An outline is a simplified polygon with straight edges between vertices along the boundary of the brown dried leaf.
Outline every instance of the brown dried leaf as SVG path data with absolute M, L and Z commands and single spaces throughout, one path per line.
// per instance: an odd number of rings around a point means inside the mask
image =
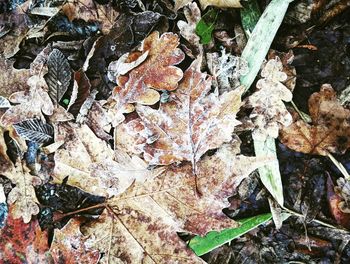
M 208 6 L 215 6 L 221 8 L 240 8 L 243 6 L 240 4 L 240 0 L 199 0 L 200 3 L 203 10 Z
M 239 123 L 235 118 L 238 111 L 241 105 L 241 96 L 243 89 L 239 88 L 233 91 L 224 94 L 219 97 L 215 93 L 208 94 L 211 88 L 211 77 L 204 73 L 200 73 L 200 61 L 196 59 L 185 73 L 184 77 L 177 90 L 171 94 L 168 102 L 160 104 L 159 111 L 146 106 L 136 105 L 137 112 L 147 127 L 153 134 L 152 139 L 156 139 L 154 143 L 150 142 L 144 148 L 144 154 L 145 160 L 153 164 L 167 165 L 175 162 L 184 161 L 191 161 L 193 165 L 197 162 L 206 151 L 220 147 L 223 143 L 231 140 L 234 127 Z
M 229 145 L 220 149 L 213 156 L 207 157 L 198 162 L 198 183 L 204 195 L 200 197 L 196 195 L 193 188 L 194 184 L 194 178 L 191 165 L 187 164 L 181 167 L 174 166 L 164 173 L 143 183 L 135 183 L 125 192 L 119 196 L 112 199 L 109 203 L 112 210 L 104 213 L 97 222 L 87 226 L 84 232 L 94 236 L 103 242 L 95 245 L 96 249 L 104 253 L 104 258 L 101 259 L 102 263 L 116 263 L 120 261 L 126 263 L 169 263 L 204 263 L 187 248 L 185 243 L 177 236 L 176 232 L 186 231 L 191 233 L 203 235 L 212 230 L 220 230 L 224 228 L 237 226 L 236 222 L 230 219 L 221 210 L 229 205 L 227 198 L 231 195 L 238 176 L 247 175 L 259 165 L 263 165 L 267 161 L 263 162 L 253 157 L 236 156 L 238 147 Z
M 13 65 L 13 61 L 8 60 L 1 56 L 0 57 L 0 69 L 2 73 L 7 73 L 5 74 L 1 74 L 0 79 L 0 96 L 8 97 L 9 96 L 13 93 L 15 92 L 22 91 L 26 90 L 28 88 L 27 81 L 30 76 L 30 71 L 27 69 L 23 69 L 19 70 L 14 68 Z
M 80 230 L 80 221 L 75 219 L 71 219 L 61 230 L 55 229 L 53 240 L 50 248 L 50 252 L 53 258 L 55 263 L 72 263 L 93 264 L 98 262 L 100 255 L 98 251 L 91 248 L 90 244 L 95 242 L 88 238 L 89 237 L 84 237 Z
M 82 69 L 79 69 L 81 70 L 75 72 L 74 75 L 74 84 L 72 97 L 71 97 L 69 105 L 67 108 L 73 115 L 77 115 L 78 114 L 81 107 L 90 94 L 90 89 L 91 85 L 89 80 L 86 75 Z
M 64 146 L 56 151 L 54 158 L 55 160 L 55 166 L 53 174 L 54 182 L 61 183 L 65 177 L 69 176 L 67 184 L 80 188 L 87 192 L 101 196 L 110 196 L 117 195 L 123 192 L 135 181 L 143 181 L 145 178 L 153 176 L 153 172 L 146 169 L 147 165 L 139 158 L 135 156 L 131 157 L 127 155 L 120 155 L 116 158 L 114 152 L 105 142 L 98 138 L 94 134 L 86 124 L 79 127 L 73 124 L 57 124 L 55 134 L 55 141 L 65 140 Z
M 53 115 L 54 107 L 50 98 L 47 92 L 47 85 L 43 77 L 35 75 L 30 77 L 27 82 L 30 87 L 29 91 L 22 91 L 14 93 L 9 97 L 9 100 L 14 103 L 19 103 L 19 105 L 16 105 L 7 110 L 0 118 L 0 124 L 6 127 L 12 124 L 17 123 L 29 119 L 37 118 L 45 120 L 43 113 L 46 115 Z
M 182 20 L 178 21 L 177 25 L 180 30 L 180 32 L 181 36 L 185 38 L 189 43 L 192 47 L 191 48 L 195 49 L 195 54 L 203 54 L 203 47 L 200 43 L 200 38 L 196 33 L 196 27 L 201 18 L 201 13 L 199 8 L 195 2 L 184 7 L 184 14 L 186 18 L 187 22 L 183 21 Z
M 11 191 L 8 196 L 8 203 L 12 205 L 12 214 L 14 219 L 23 218 L 23 223 L 30 223 L 32 215 L 35 215 L 39 213 L 38 201 L 36 197 L 35 191 L 33 186 L 40 184 L 41 182 L 40 178 L 34 176 L 29 173 L 29 169 L 20 163 L 17 163 L 15 167 L 6 154 L 7 148 L 3 134 L 4 130 L 0 129 L 0 174 L 8 178 L 12 183 L 16 185 Z
M 249 118 L 252 118 L 256 128 L 253 132 L 256 138 L 264 139 L 268 136 L 275 138 L 278 138 L 279 128 L 286 127 L 292 123 L 292 117 L 282 101 L 288 102 L 292 100 L 292 93 L 282 82 L 287 81 L 287 74 L 283 72 L 283 66 L 280 59 L 277 55 L 275 58 L 268 61 L 261 72 L 262 79 L 257 82 L 257 91 L 250 96 L 247 101 L 247 106 L 254 108 Z
M 177 47 L 179 44 L 179 38 L 176 34 L 170 33 L 165 33 L 160 36 L 157 31 L 149 35 L 143 42 L 141 48 L 141 52 L 135 52 L 130 54 L 127 62 L 135 61 L 146 52 L 148 52 L 148 57 L 142 64 L 130 71 L 127 76 L 120 76 L 118 79 L 119 91 L 117 95 L 118 99 L 118 109 L 122 108 L 125 104 L 137 102 L 143 104 L 151 105 L 155 103 L 159 100 L 159 93 L 154 90 L 166 90 L 171 91 L 177 88 L 178 83 L 184 75 L 180 68 L 174 66 L 181 62 L 184 58 L 184 53 Z
M 297 120 L 290 126 L 282 129 L 280 135 L 281 142 L 293 150 L 305 153 L 323 155 L 327 155 L 328 152 L 340 154 L 345 152 L 350 146 L 350 111 L 342 106 L 337 100 L 336 93 L 329 84 L 324 84 L 319 92 L 312 94 L 309 100 L 309 108 L 312 121 L 312 125 L 308 124 L 301 120 Z
M 114 23 L 119 14 L 110 4 L 104 5 L 99 4 L 92 0 L 70 0 L 62 6 L 61 10 L 68 18 L 71 22 L 76 19 L 81 19 L 87 22 L 95 22 L 97 21 L 100 25 L 101 30 L 104 34 L 108 34 Z

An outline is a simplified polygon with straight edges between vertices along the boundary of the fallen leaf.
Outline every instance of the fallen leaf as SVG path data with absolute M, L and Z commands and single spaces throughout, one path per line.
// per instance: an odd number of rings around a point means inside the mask
M 33 141 L 39 143 L 46 143 L 53 139 L 53 128 L 50 124 L 46 123 L 43 123 L 41 120 L 37 119 L 29 119 L 13 125 L 18 135 L 22 137 L 27 140 Z
M 144 150 L 144 158 L 151 164 L 167 165 L 175 162 L 186 161 L 191 161 L 194 167 L 196 163 L 206 151 L 220 147 L 223 143 L 231 140 L 234 127 L 239 123 L 235 118 L 238 111 L 241 105 L 241 95 L 243 91 L 241 88 L 235 90 L 224 94 L 219 97 L 215 93 L 208 94 L 211 88 L 211 77 L 204 73 L 200 73 L 200 60 L 195 60 L 189 68 L 185 71 L 184 77 L 176 91 L 170 95 L 169 102 L 160 104 L 159 110 L 153 109 L 147 106 L 137 105 L 136 108 L 140 117 L 145 124 L 147 128 L 153 132 L 154 143 L 145 145 Z
M 142 64 L 130 71 L 127 76 L 120 76 L 118 79 L 118 84 L 120 89 L 117 95 L 118 99 L 118 110 L 127 103 L 132 103 L 136 102 L 151 105 L 155 103 L 159 100 L 159 93 L 152 89 L 161 90 L 168 90 L 170 91 L 176 89 L 179 81 L 183 76 L 182 70 L 180 68 L 173 66 L 179 63 L 184 59 L 184 53 L 177 47 L 179 44 L 179 39 L 177 35 L 172 33 L 165 33 L 159 37 L 159 32 L 154 32 L 142 42 L 141 51 L 130 54 L 128 60 L 132 61 L 140 57 L 143 53 L 148 52 L 148 57 Z
M 340 206 L 343 201 L 342 197 L 338 195 L 335 188 L 331 178 L 332 177 L 328 176 L 327 181 L 327 197 L 329 209 L 335 220 L 338 224 L 343 226 L 346 228 L 350 228 L 350 214 L 342 211 Z
M 12 205 L 12 214 L 13 218 L 17 219 L 22 217 L 24 223 L 28 223 L 31 221 L 32 215 L 35 215 L 39 213 L 38 201 L 35 192 L 34 187 L 42 182 L 39 177 L 34 176 L 29 173 L 30 170 L 23 164 L 21 162 L 17 162 L 16 165 L 13 164 L 7 154 L 7 148 L 4 137 L 3 131 L 4 130 L 0 129 L 1 134 L 0 135 L 0 174 L 8 178 L 15 185 L 8 195 L 8 204 Z
M 219 12 L 219 11 L 215 9 L 211 9 L 213 10 L 210 10 L 205 14 L 203 16 L 197 24 L 195 30 L 196 34 L 201 37 L 200 38 L 200 43 L 203 44 L 209 44 L 212 40 L 212 33 L 215 27 L 215 25 Z
M 253 107 L 253 110 L 250 115 L 256 127 L 252 134 L 258 139 L 263 139 L 269 136 L 274 138 L 278 138 L 279 129 L 288 126 L 292 123 L 292 117 L 282 101 L 288 102 L 292 100 L 292 93 L 283 83 L 287 78 L 287 74 L 282 71 L 283 67 L 281 60 L 276 55 L 276 58 L 269 60 L 261 71 L 261 75 L 263 78 L 258 81 L 256 86 L 258 90 L 247 98 L 247 107 Z
M 11 95 L 12 93 L 25 90 L 28 88 L 27 81 L 30 76 L 30 71 L 27 69 L 22 69 L 18 70 L 13 67 L 13 61 L 5 59 L 3 56 L 0 56 L 0 67 L 1 71 L 5 73 L 6 71 L 6 77 L 5 75 L 1 75 L 0 80 L 0 96 L 7 97 Z
M 0 229 L 0 235 L 1 239 L 0 248 L 0 260 L 13 264 L 18 264 L 27 263 L 31 264 L 38 263 L 51 263 L 48 253 L 49 248 L 48 245 L 48 231 L 41 231 L 38 221 L 36 219 L 28 223 L 23 223 L 21 219 L 17 219 L 13 217 L 13 206 L 10 206 L 8 216 L 4 227 Z
M 204 263 L 201 259 L 197 258 L 194 253 L 187 248 L 186 243 L 179 238 L 176 232 L 188 232 L 203 235 L 212 230 L 221 230 L 227 227 L 236 227 L 238 223 L 228 218 L 221 210 L 229 205 L 227 199 L 232 193 L 237 177 L 246 176 L 258 166 L 266 162 L 252 157 L 237 156 L 237 147 L 228 145 L 219 149 L 213 156 L 207 157 L 198 162 L 198 183 L 204 195 L 200 197 L 196 195 L 193 189 L 194 179 L 192 172 L 192 167 L 189 163 L 180 167 L 172 166 L 166 172 L 148 180 L 143 183 L 135 183 L 125 192 L 109 201 L 110 207 L 98 220 L 84 227 L 83 232 L 92 236 L 102 243 L 95 243 L 95 248 L 104 253 L 104 257 L 101 259 L 102 263 L 117 263 L 121 261 L 128 263 L 143 263 L 149 261 L 157 263 Z
M 117 156 L 115 152 L 103 141 L 94 134 L 87 125 L 78 126 L 71 124 L 58 124 L 55 130 L 55 141 L 65 140 L 65 144 L 55 152 L 54 161 L 55 159 L 55 166 L 53 174 L 53 182 L 60 183 L 68 176 L 67 184 L 77 187 L 92 194 L 108 197 L 122 193 L 135 181 L 142 181 L 148 177 L 152 177 L 153 171 L 148 171 L 146 163 L 136 156 L 121 155 Z
M 214 6 L 222 8 L 239 8 L 243 6 L 240 4 L 240 0 L 199 0 L 200 3 L 203 10 L 208 6 Z M 176 11 L 179 9 L 192 2 L 192 0 L 175 0 L 175 5 L 174 10 Z
M 239 78 L 244 75 L 248 72 L 248 66 L 246 61 L 229 53 L 225 53 L 225 49 L 222 49 L 221 55 L 218 53 L 207 53 L 207 61 L 210 72 L 217 81 L 218 83 L 219 93 L 221 94 L 225 92 L 230 91 L 240 86 Z
M 7 110 L 0 118 L 0 124 L 5 127 L 13 124 L 21 122 L 28 119 L 38 118 L 42 120 L 45 120 L 43 113 L 46 115 L 53 115 L 54 107 L 50 98 L 47 92 L 47 86 L 45 81 L 42 76 L 34 75 L 29 78 L 27 82 L 30 88 L 29 91 L 21 91 L 13 93 L 9 98 L 12 103 L 16 103 L 19 105 L 15 105 Z
M 101 30 L 104 34 L 108 33 L 114 24 L 115 21 L 119 14 L 113 7 L 111 4 L 102 5 L 91 0 L 70 0 L 61 7 L 62 12 L 67 16 L 70 21 L 81 19 L 87 22 L 95 22 L 97 21 L 100 25 Z
M 90 89 L 91 85 L 89 80 L 88 78 L 82 69 L 79 70 L 74 73 L 74 83 L 72 95 L 68 106 L 67 109 L 70 112 L 74 115 L 78 114 L 81 107 L 90 94 Z
M 111 62 L 108 67 L 108 77 L 112 82 L 116 82 L 120 75 L 124 75 L 126 74 L 133 69 L 138 66 L 145 61 L 148 55 L 148 51 L 144 53 L 135 60 L 131 62 L 127 62 L 128 56 L 129 58 L 129 53 L 127 53 L 123 55 L 116 61 Z
M 312 94 L 309 100 L 309 109 L 312 121 L 312 124 L 308 124 L 301 120 L 295 120 L 293 124 L 281 130 L 280 137 L 281 142 L 290 148 L 296 151 L 306 153 L 322 155 L 327 155 L 328 152 L 340 154 L 345 152 L 350 146 L 350 122 L 349 124 L 350 111 L 342 106 L 337 100 L 336 93 L 329 84 L 324 84 L 319 92 Z
M 193 54 L 198 55 L 198 54 L 202 55 L 203 53 L 203 47 L 200 43 L 200 39 L 198 35 L 196 33 L 196 27 L 201 18 L 201 14 L 200 10 L 195 2 L 184 7 L 184 14 L 186 18 L 187 22 L 183 21 L 182 20 L 178 21 L 177 25 L 180 30 L 180 32 L 181 36 L 187 40 L 191 46 L 192 49 L 194 49 L 195 53 Z
M 48 72 L 45 76 L 45 80 L 49 88 L 49 94 L 52 99 L 55 103 L 59 103 L 65 93 L 68 89 L 71 78 L 71 73 L 70 66 L 67 60 L 64 55 L 61 51 L 57 49 L 53 49 L 48 58 L 47 64 L 48 66 Z
M 88 237 L 84 237 L 80 230 L 80 221 L 73 218 L 60 230 L 59 229 L 55 229 L 53 240 L 50 248 L 50 252 L 52 256 L 55 263 L 74 263 L 91 264 L 98 263 L 100 256 L 99 251 L 91 249 L 89 245 L 92 241 Z
M 221 8 L 240 8 L 243 6 L 240 4 L 240 0 L 199 0 L 199 1 L 201 5 L 203 10 L 208 6 L 215 6 Z

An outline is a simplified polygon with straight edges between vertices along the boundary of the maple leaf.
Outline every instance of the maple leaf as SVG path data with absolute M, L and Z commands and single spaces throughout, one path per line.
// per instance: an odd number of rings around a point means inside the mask
M 79 220 L 72 218 L 61 230 L 55 229 L 53 240 L 50 248 L 50 252 L 53 258 L 55 263 L 74 263 L 93 264 L 98 262 L 100 255 L 98 251 L 90 248 L 91 239 L 83 236 L 79 229 L 80 224 Z
M 73 124 L 56 124 L 55 141 L 65 140 L 65 144 L 55 152 L 54 161 L 55 159 L 55 166 L 53 174 L 53 182 L 60 183 L 68 176 L 67 184 L 80 188 L 87 192 L 101 196 L 111 196 L 119 194 L 123 192 L 135 181 L 142 181 L 147 177 L 153 175 L 152 171 L 148 171 L 146 163 L 136 156 L 131 157 L 118 152 L 116 153 L 103 141 L 95 136 L 95 135 L 87 125 L 83 125 L 79 127 Z
M 247 99 L 247 106 L 254 108 L 249 118 L 252 118 L 256 128 L 253 132 L 256 137 L 264 139 L 268 136 L 275 138 L 277 138 L 280 127 L 286 127 L 292 123 L 292 118 L 282 101 L 288 102 L 292 100 L 292 93 L 282 82 L 287 81 L 287 73 L 282 72 L 283 66 L 278 56 L 273 59 L 269 60 L 261 71 L 261 75 L 263 78 L 258 81 L 256 86 L 258 90 Z
M 134 183 L 126 192 L 112 199 L 108 203 L 110 209 L 102 214 L 98 221 L 86 225 L 82 231 L 86 234 L 92 235 L 101 243 L 96 243 L 95 248 L 106 256 L 101 259 L 102 263 L 116 263 L 120 262 L 129 263 L 203 263 L 201 259 L 197 258 L 187 247 L 185 243 L 178 236 L 176 232 L 189 232 L 195 234 L 205 235 L 209 231 L 238 226 L 236 222 L 230 219 L 221 210 L 229 205 L 227 198 L 232 195 L 233 188 L 241 180 L 241 176 L 246 176 L 259 165 L 264 165 L 266 161 L 258 160 L 254 157 L 236 156 L 239 146 L 236 141 L 235 145 L 228 145 L 219 149 L 213 156 L 207 157 L 198 162 L 198 183 L 205 194 L 201 197 L 194 195 L 193 186 L 194 178 L 192 172 L 192 166 L 188 164 L 178 167 L 174 166 L 169 168 L 166 172 L 148 180 L 143 183 Z
M 324 84 L 319 92 L 312 94 L 308 101 L 310 114 L 312 121 L 311 125 L 301 120 L 297 120 L 290 126 L 282 129 L 280 135 L 281 142 L 290 148 L 296 151 L 306 153 L 322 155 L 327 155 L 328 152 L 342 154 L 350 147 L 350 125 L 349 121 L 350 115 L 350 110 L 343 107 L 337 99 L 336 94 L 332 87 L 328 84 Z
M 38 118 L 44 121 L 45 119 L 43 113 L 46 115 L 53 115 L 54 107 L 50 98 L 47 92 L 47 84 L 42 76 L 34 75 L 29 78 L 27 82 L 30 88 L 29 91 L 21 91 L 13 93 L 8 99 L 13 103 L 19 104 L 10 108 L 1 116 L 0 120 L 0 124 L 5 127 L 10 125 L 24 121 L 28 119 Z
M 0 229 L 0 235 L 1 239 L 0 248 L 0 259 L 9 263 L 14 264 L 31 263 L 29 264 L 40 263 L 50 263 L 50 259 L 47 253 L 49 249 L 48 244 L 48 231 L 41 231 L 38 221 L 36 219 L 28 223 L 23 223 L 21 219 L 14 218 L 12 214 L 13 210 L 13 206 L 9 206 L 9 214 L 6 220 L 6 223 L 4 227 Z
M 159 100 L 159 93 L 152 89 L 161 90 L 166 90 L 171 91 L 177 88 L 178 82 L 183 77 L 183 73 L 181 69 L 173 65 L 180 63 L 184 58 L 184 53 L 177 47 L 179 44 L 179 38 L 176 34 L 170 33 L 165 33 L 160 36 L 158 32 L 156 31 L 151 34 L 142 42 L 141 51 L 130 54 L 127 62 L 134 61 L 148 51 L 148 56 L 144 62 L 130 71 L 128 75 L 119 77 L 117 81 L 119 88 L 117 95 L 118 99 L 118 109 L 128 103 L 134 103 L 134 102 L 151 105 L 155 103 Z
M 153 132 L 153 138 L 157 138 L 155 142 L 151 144 L 146 144 L 144 148 L 144 159 L 152 164 L 168 165 L 175 162 L 184 161 L 191 161 L 194 167 L 195 164 L 205 152 L 211 149 L 218 148 L 223 143 L 231 140 L 234 127 L 239 123 L 235 118 L 238 111 L 241 105 L 241 95 L 244 90 L 240 88 L 220 96 L 220 97 L 213 93 L 208 94 L 211 88 L 211 77 L 204 73 L 200 73 L 200 60 L 195 60 L 189 68 L 185 71 L 184 77 L 177 90 L 171 94 L 169 102 L 160 104 L 159 111 L 146 106 L 136 105 L 137 112 L 147 128 Z

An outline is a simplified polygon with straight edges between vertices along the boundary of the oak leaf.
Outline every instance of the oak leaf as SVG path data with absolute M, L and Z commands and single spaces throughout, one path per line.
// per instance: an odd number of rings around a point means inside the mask
M 57 229 L 55 231 L 52 243 L 50 248 L 50 252 L 54 260 L 54 263 L 72 263 L 93 264 L 98 262 L 100 255 L 98 251 L 90 248 L 91 239 L 84 237 L 80 230 L 80 221 L 76 219 L 71 219 L 61 230 Z
M 15 105 L 10 108 L 1 116 L 0 120 L 0 124 L 5 127 L 10 125 L 24 121 L 28 119 L 38 118 L 44 121 L 45 119 L 43 114 L 48 115 L 53 115 L 54 107 L 50 98 L 47 92 L 47 84 L 42 76 L 34 75 L 28 79 L 29 90 L 16 92 L 11 95 L 9 99 L 12 103 L 16 103 L 19 105 Z
M 127 75 L 119 77 L 117 81 L 119 88 L 116 95 L 118 99 L 118 110 L 128 103 L 139 103 L 151 105 L 159 101 L 159 94 L 156 90 L 166 90 L 171 91 L 176 89 L 179 82 L 183 76 L 182 70 L 174 65 L 179 64 L 184 58 L 184 53 L 178 48 L 179 42 L 179 38 L 176 34 L 170 33 L 165 33 L 160 36 L 156 30 L 143 41 L 139 52 L 130 53 L 128 60 L 125 62 L 131 62 L 136 60 L 145 53 L 148 52 L 148 56 L 144 62 L 130 71 Z
M 96 136 L 87 125 L 78 126 L 70 124 L 56 124 L 55 141 L 65 140 L 65 144 L 55 152 L 54 161 L 55 159 L 55 166 L 53 174 L 53 182 L 60 183 L 68 176 L 67 184 L 77 187 L 89 193 L 101 196 L 111 196 L 120 194 L 124 191 L 135 181 L 142 181 L 147 177 L 153 175 L 152 171 L 148 171 L 146 163 L 136 156 L 123 155 L 123 153 L 115 152 L 103 141 Z
M 241 176 L 246 176 L 259 165 L 264 165 L 266 161 L 258 160 L 254 157 L 245 157 L 237 154 L 240 145 L 228 145 L 221 148 L 212 156 L 206 157 L 198 162 L 198 183 L 203 192 L 202 196 L 196 196 L 193 188 L 194 178 L 192 171 L 192 166 L 188 163 L 180 167 L 172 166 L 165 172 L 147 180 L 143 183 L 135 183 L 125 192 L 109 201 L 109 210 L 102 214 L 98 221 L 86 226 L 82 231 L 86 234 L 93 235 L 99 241 L 104 241 L 94 246 L 101 252 L 105 253 L 101 263 L 116 263 L 120 262 L 131 263 L 203 263 L 201 259 L 197 258 L 187 247 L 185 242 L 180 239 L 176 232 L 189 232 L 195 234 L 205 235 L 209 231 L 238 226 L 236 222 L 230 219 L 222 212 L 223 208 L 229 206 L 228 197 L 232 195 L 233 188 L 241 180 Z
M 167 165 L 175 162 L 186 161 L 191 161 L 194 166 L 204 153 L 211 149 L 219 148 L 223 143 L 231 140 L 234 127 L 239 123 L 235 118 L 238 111 L 241 105 L 241 96 L 243 89 L 239 88 L 233 91 L 219 96 L 214 93 L 210 93 L 212 77 L 200 72 L 200 60 L 195 60 L 189 68 L 185 71 L 184 77 L 176 91 L 171 94 L 168 102 L 160 104 L 159 111 L 146 106 L 136 105 L 137 112 L 148 129 L 152 131 L 155 142 L 144 146 L 144 158 L 151 164 Z
M 201 19 L 201 12 L 199 8 L 196 3 L 191 3 L 184 7 L 184 14 L 186 18 L 187 22 L 183 21 L 182 20 L 178 21 L 177 25 L 180 30 L 180 32 L 181 36 L 185 38 L 189 43 L 191 46 L 190 48 L 194 49 L 195 53 L 193 56 L 193 54 L 188 51 L 187 54 L 192 56 L 190 57 L 194 58 L 195 57 L 194 55 L 198 55 L 198 54 L 202 55 L 203 53 L 203 47 L 200 43 L 200 38 L 196 33 L 196 27 L 198 23 Z
M 7 148 L 3 134 L 4 130 L 0 128 L 0 174 L 8 178 L 12 183 L 17 186 L 13 187 L 8 196 L 8 203 L 12 205 L 12 214 L 15 219 L 23 217 L 23 223 L 29 223 L 31 219 L 32 215 L 35 215 L 39 213 L 38 201 L 36 197 L 34 186 L 39 185 L 41 182 L 40 178 L 32 175 L 29 172 L 31 171 L 26 166 L 19 161 L 14 165 L 10 159 L 7 154 Z
M 0 229 L 0 235 L 1 239 L 0 248 L 0 260 L 13 264 L 18 264 L 27 263 L 31 264 L 40 263 L 51 263 L 48 254 L 49 247 L 48 246 L 48 231 L 41 231 L 38 221 L 36 219 L 28 223 L 24 223 L 21 219 L 14 218 L 12 214 L 13 210 L 13 206 L 10 206 L 8 216 L 4 227 Z
M 270 59 L 263 68 L 261 72 L 262 79 L 259 80 L 256 85 L 257 91 L 247 98 L 247 106 L 254 108 L 250 115 L 256 127 L 253 132 L 256 138 L 264 139 L 268 136 L 275 138 L 278 138 L 279 128 L 286 127 L 292 123 L 292 117 L 286 108 L 283 102 L 284 101 L 288 102 L 292 100 L 292 93 L 282 82 L 287 81 L 287 74 L 283 72 L 283 66 L 280 59 L 277 55 L 274 59 Z
M 340 154 L 344 153 L 350 146 L 350 110 L 343 107 L 337 99 L 335 92 L 329 84 L 324 84 L 319 92 L 312 94 L 308 102 L 310 115 L 312 120 L 312 124 L 309 124 L 301 120 L 297 120 L 291 125 L 283 129 L 280 134 L 280 139 L 283 144 L 296 151 L 306 153 L 322 155 L 327 155 L 328 152 Z

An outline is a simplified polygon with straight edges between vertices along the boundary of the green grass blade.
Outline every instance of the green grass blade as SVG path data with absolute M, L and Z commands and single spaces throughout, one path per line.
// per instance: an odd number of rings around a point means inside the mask
M 225 229 L 220 232 L 213 231 L 209 233 L 204 237 L 197 236 L 190 240 L 189 247 L 199 256 L 203 255 L 220 246 L 225 244 L 242 235 L 248 232 L 271 219 L 272 217 L 271 213 L 268 213 L 241 220 L 238 222 L 241 224 L 238 228 Z
M 241 83 L 248 90 L 256 77 L 266 56 L 279 27 L 281 24 L 289 4 L 292 0 L 272 0 L 264 11 L 254 29 L 242 54 L 242 58 L 248 62 L 249 72 L 241 78 Z M 283 206 L 284 200 L 283 193 L 283 189 L 276 152 L 275 140 L 272 138 L 267 138 L 266 141 L 259 141 L 253 137 L 254 143 L 255 153 L 257 157 L 276 157 L 276 161 L 269 164 L 263 167 L 259 168 L 259 174 L 262 181 L 265 186 L 280 205 Z M 256 16 L 257 12 L 256 8 L 250 8 L 241 13 L 242 19 L 245 19 L 245 16 L 249 16 L 249 19 Z M 251 14 L 252 11 L 255 14 Z

